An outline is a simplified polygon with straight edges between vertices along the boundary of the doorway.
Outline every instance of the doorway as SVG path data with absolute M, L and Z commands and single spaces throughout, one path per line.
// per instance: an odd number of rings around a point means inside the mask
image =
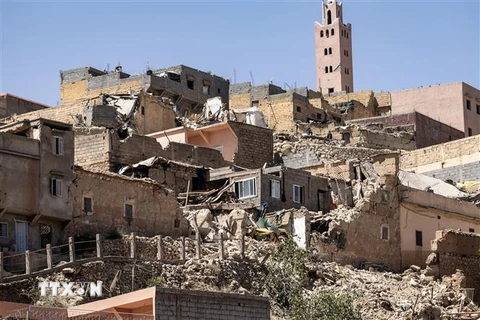
M 16 252 L 20 252 L 24 251 L 28 249 L 28 223 L 24 221 L 15 221 L 15 230 L 16 248 Z

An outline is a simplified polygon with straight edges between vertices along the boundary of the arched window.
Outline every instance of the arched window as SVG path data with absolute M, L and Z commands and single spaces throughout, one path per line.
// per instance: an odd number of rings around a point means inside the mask
M 328 73 L 328 67 L 326 65 L 325 69 L 325 73 Z
M 349 37 L 348 32 L 346 32 L 346 37 L 348 40 Z
M 320 37 L 323 37 L 324 35 L 324 33 L 322 29 L 320 32 Z
M 331 12 L 329 9 L 327 12 L 327 24 L 331 24 L 332 22 Z
M 327 49 L 326 47 L 324 50 L 324 55 L 327 55 L 328 54 Z
M 332 66 L 329 66 L 329 72 L 332 72 Z
M 333 37 L 334 33 L 334 29 L 331 29 L 331 34 Z
M 328 49 L 330 55 L 331 53 L 332 55 L 332 48 L 331 47 Z
M 329 35 L 329 30 L 326 30 L 326 36 L 328 39 Z

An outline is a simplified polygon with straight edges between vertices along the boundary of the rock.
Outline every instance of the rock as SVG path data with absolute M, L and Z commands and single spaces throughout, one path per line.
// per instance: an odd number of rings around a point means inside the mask
M 63 268 L 62 271 L 63 274 L 71 274 L 75 273 L 75 269 L 74 268 L 70 268 L 70 267 L 68 268 Z
M 430 253 L 426 260 L 426 265 L 428 266 L 433 264 L 437 264 L 438 260 L 437 254 L 435 253 Z
M 411 265 L 410 267 L 410 271 L 411 270 L 415 272 L 420 272 L 421 270 L 421 268 L 420 267 L 415 265 Z

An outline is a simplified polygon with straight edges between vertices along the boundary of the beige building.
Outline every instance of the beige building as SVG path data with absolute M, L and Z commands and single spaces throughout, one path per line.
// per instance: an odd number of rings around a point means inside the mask
M 73 177 L 74 146 L 73 142 L 74 136 L 71 126 L 63 123 L 42 119 L 32 121 L 25 121 L 6 126 L 0 127 L 0 247 L 10 251 L 19 251 L 40 249 L 49 243 L 55 244 L 59 241 L 63 228 L 72 217 L 72 197 L 70 188 Z
M 399 114 L 417 111 L 433 119 L 448 125 L 465 133 L 465 136 L 470 136 L 480 134 L 480 90 L 477 89 L 463 82 L 455 82 L 457 83 L 443 84 L 391 92 L 391 108 L 392 114 Z
M 0 119 L 14 114 L 22 114 L 27 112 L 49 108 L 49 106 L 36 102 L 13 95 L 8 93 L 2 93 L 0 96 Z
M 315 22 L 315 54 L 316 58 L 317 90 L 325 95 L 343 91 L 348 92 L 354 92 L 353 79 L 352 40 L 352 29 L 351 24 L 344 24 L 343 19 L 342 4 L 334 0 L 327 0 L 327 2 L 322 2 L 322 23 Z

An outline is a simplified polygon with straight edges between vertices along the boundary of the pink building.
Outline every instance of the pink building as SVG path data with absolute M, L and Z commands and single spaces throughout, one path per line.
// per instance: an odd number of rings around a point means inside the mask
M 416 111 L 465 133 L 465 136 L 470 136 L 480 134 L 480 90 L 477 89 L 463 82 L 457 82 L 455 83 L 445 84 L 391 92 L 391 109 L 393 115 L 408 113 Z
M 164 149 L 172 142 L 182 143 L 215 149 L 221 152 L 225 160 L 241 167 L 254 169 L 262 167 L 266 163 L 271 163 L 273 156 L 273 131 L 269 129 L 247 124 L 230 121 L 226 122 L 218 123 L 198 128 L 179 127 L 150 134 L 149 136 L 157 139 Z

